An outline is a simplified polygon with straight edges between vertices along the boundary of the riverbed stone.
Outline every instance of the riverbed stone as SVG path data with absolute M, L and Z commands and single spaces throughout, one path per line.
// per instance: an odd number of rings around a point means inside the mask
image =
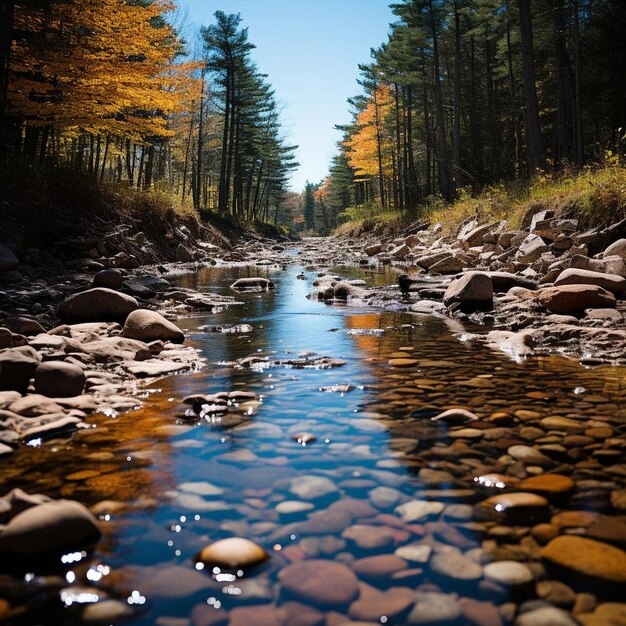
M 519 615 L 515 621 L 515 626 L 577 626 L 578 622 L 566 611 L 553 607 L 546 606 L 534 609 Z
M 542 474 L 544 475 L 535 476 L 525 479 L 518 484 L 518 488 L 522 490 L 547 495 L 551 494 L 556 495 L 565 494 L 570 492 L 574 489 L 575 485 L 574 481 L 570 478 L 566 476 L 555 474 Z
M 479 420 L 479 417 L 470 411 L 460 408 L 453 408 L 445 411 L 432 418 L 432 421 L 453 424 L 471 423 Z
M 413 500 L 397 507 L 396 506 L 395 512 L 400 515 L 403 521 L 410 522 L 420 521 L 430 517 L 437 516 L 442 513 L 445 507 L 444 503 L 440 502 L 435 502 L 423 500 Z
M 165 318 L 157 312 L 146 309 L 138 309 L 131 312 L 126 319 L 123 330 L 123 336 L 128 338 L 147 342 L 157 340 L 171 341 L 175 343 L 182 343 L 184 340 L 184 333 L 173 323 Z
M 462 610 L 460 605 L 456 598 L 452 595 L 433 591 L 419 591 L 415 593 L 415 604 L 407 619 L 407 624 L 411 626 L 430 626 L 455 624 L 462 617 Z
M 587 308 L 615 308 L 616 304 L 615 296 L 610 292 L 595 285 L 563 285 L 552 287 L 546 287 L 537 292 L 537 301 L 553 313 L 568 315 L 582 314 Z
M 337 607 L 345 607 L 358 596 L 359 590 L 357 577 L 349 567 L 341 563 L 328 560 L 314 559 L 293 563 L 282 569 L 279 573 L 279 577 L 283 594 L 313 605 L 326 608 Z
M 0 553 L 27 556 L 33 556 L 66 550 L 78 550 L 92 546 L 99 538 L 101 533 L 97 520 L 82 504 L 68 500 L 56 500 L 31 507 L 12 518 L 0 534 Z
M 21 392 L 25 392 L 28 387 L 29 382 L 39 364 L 41 358 L 34 349 L 30 348 L 26 350 L 18 348 L 12 349 L 11 348 L 0 351 L 0 390 L 13 390 Z
M 526 585 L 531 583 L 534 579 L 532 571 L 524 564 L 514 561 L 503 560 L 487 564 L 483 567 L 484 574 L 487 579 L 508 587 L 517 587 Z
M 626 289 L 626 278 L 618 275 L 576 268 L 570 268 L 563 271 L 554 282 L 555 286 L 570 285 L 595 285 L 600 287 L 615 294 L 622 294 Z
M 334 483 L 329 479 L 325 477 L 312 475 L 304 475 L 296 478 L 292 480 L 289 489 L 292 494 L 303 500 L 313 500 L 337 494 L 339 490 Z
M 18 259 L 10 248 L 4 244 L 0 243 L 0 272 L 10 271 L 15 269 L 19 265 L 19 261 Z
M 526 492 L 520 492 L 495 495 L 476 505 L 476 514 L 479 519 L 510 522 L 524 525 L 547 521 L 549 516 L 548 501 L 543 496 Z
M 575 576 L 600 580 L 607 583 L 622 584 L 626 583 L 626 552 L 614 546 L 591 539 L 570 535 L 554 538 L 548 545 L 541 549 L 541 556 L 548 564 L 563 570 Z
M 110 268 L 102 270 L 96 273 L 93 279 L 93 287 L 101 287 L 116 290 L 120 289 L 122 286 L 124 278 L 123 274 L 117 269 Z
M 205 547 L 195 559 L 208 567 L 220 567 L 229 569 L 250 568 L 266 561 L 269 557 L 268 553 L 260 546 L 253 542 L 245 538 L 237 537 L 231 537 L 214 542 Z
M 430 559 L 429 566 L 434 574 L 445 579 L 450 583 L 459 582 L 479 581 L 483 573 L 482 568 L 479 564 L 464 556 L 460 551 L 452 549 L 446 549 L 436 554 Z
M 274 288 L 274 283 L 269 279 L 261 277 L 250 277 L 248 278 L 241 278 L 237 280 L 231 285 L 231 289 L 238 291 L 253 291 L 251 292 L 268 291 Z
M 111 321 L 124 322 L 130 313 L 139 308 L 137 300 L 131 296 L 106 288 L 95 288 L 77 293 L 69 297 L 58 307 L 57 312 L 62 320 L 68 322 Z
M 491 279 L 487 274 L 479 272 L 468 272 L 452 282 L 448 287 L 444 295 L 444 304 L 447 306 L 457 303 L 466 308 L 491 308 L 493 304 L 493 284 Z
M 63 397 L 73 397 L 81 395 L 85 384 L 85 375 L 83 369 L 79 366 L 61 361 L 47 361 L 40 364 L 37 368 L 34 375 L 34 384 L 36 392 L 45 396 L 62 398 Z
M 368 594 L 362 594 L 361 597 L 350 605 L 348 613 L 352 619 L 380 624 L 383 616 L 391 623 L 395 623 L 403 615 L 407 612 L 414 602 L 413 593 L 409 588 L 393 588 L 386 591 L 378 591 L 368 590 Z

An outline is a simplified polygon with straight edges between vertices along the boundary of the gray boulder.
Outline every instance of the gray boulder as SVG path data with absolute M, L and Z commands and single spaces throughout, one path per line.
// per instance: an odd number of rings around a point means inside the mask
M 48 361 L 40 364 L 37 368 L 34 375 L 34 383 L 36 393 L 51 397 L 74 397 L 82 394 L 85 382 L 85 375 L 83 370 L 79 366 L 61 361 Z
M 115 321 L 124 322 L 130 313 L 139 308 L 137 300 L 131 296 L 105 288 L 94 288 L 89 290 L 75 294 L 66 299 L 58 308 L 57 312 L 62 321 L 73 322 L 106 321 Z
M 464 308 L 471 309 L 490 309 L 493 305 L 493 296 L 494 292 L 492 279 L 485 273 L 477 272 L 468 272 L 459 278 L 453 281 L 448 287 L 444 295 L 444 303 L 447 307 L 457 303 Z
M 178 343 L 184 342 L 184 333 L 174 324 L 158 313 L 147 309 L 139 309 L 130 313 L 126 320 L 123 330 L 123 336 L 129 338 L 143 341 L 166 340 Z

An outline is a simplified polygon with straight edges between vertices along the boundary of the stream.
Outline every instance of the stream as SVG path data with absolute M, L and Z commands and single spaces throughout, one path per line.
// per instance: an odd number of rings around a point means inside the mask
M 59 600 L 41 599 L 40 618 L 48 624 L 75 624 L 88 603 L 110 605 L 106 623 L 116 623 L 116 614 L 130 624 L 170 626 L 225 624 L 318 624 L 335 608 L 347 616 L 349 603 L 334 608 L 328 598 L 289 597 L 280 574 L 290 564 L 313 558 L 343 563 L 356 572 L 363 596 L 369 593 L 378 609 L 349 608 L 352 620 L 373 623 L 497 623 L 486 618 L 533 597 L 519 585 L 470 572 L 466 559 L 480 567 L 493 560 L 527 562 L 534 577 L 547 578 L 536 552 L 542 544 L 533 529 L 563 511 L 583 511 L 612 517 L 611 494 L 623 488 L 624 475 L 610 470 L 620 462 L 621 449 L 604 443 L 623 434 L 626 420 L 626 367 L 587 368 L 560 356 L 516 362 L 471 340 L 460 341 L 454 322 L 440 318 L 322 303 L 308 298 L 316 273 L 296 265 L 280 268 L 216 267 L 178 278 L 178 285 L 233 295 L 228 286 L 239 277 L 264 275 L 275 281 L 274 291 L 237 295 L 244 304 L 207 316 L 177 320 L 209 363 L 201 371 L 164 378 L 146 389 L 144 407 L 130 413 L 92 418 L 93 426 L 66 441 L 51 441 L 34 450 L 19 451 L 0 471 L 5 491 L 13 487 L 81 501 L 98 513 L 105 534 L 94 554 L 80 554 L 57 574 L 66 579 Z M 502 490 L 481 477 L 497 471 L 517 481 L 548 471 L 569 476 L 576 485 L 567 496 L 547 494 L 551 507 L 512 520 L 475 516 L 475 505 Z M 195 565 L 195 556 L 210 542 L 230 536 L 246 537 L 264 548 L 271 557 L 258 567 L 231 572 L 211 571 Z M 181 402 L 187 395 L 250 391 L 257 396 L 242 412 L 181 420 Z M 339 367 L 238 366 L 233 363 L 251 355 L 287 360 L 312 355 L 342 360 Z M 481 421 L 456 425 L 430 419 L 455 406 L 477 414 Z M 423 622 L 399 594 L 384 596 L 397 588 L 423 591 Z M 376 284 L 393 282 L 389 275 L 339 267 L 336 272 Z M 537 451 L 544 460 L 503 458 L 515 444 Z M 250 324 L 251 332 L 207 332 L 202 326 Z M 561 417 L 580 425 L 557 427 L 540 426 L 546 417 Z M 433 592 L 445 598 L 436 622 Z M 469 605 L 484 621 L 469 621 Z M 247 608 L 265 606 L 253 620 Z

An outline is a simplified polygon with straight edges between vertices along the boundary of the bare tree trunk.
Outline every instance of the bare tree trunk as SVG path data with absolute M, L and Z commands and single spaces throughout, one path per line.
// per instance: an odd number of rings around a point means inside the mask
M 461 40 L 460 17 L 458 2 L 459 1 L 455 0 L 454 5 L 455 41 L 454 76 L 454 100 L 453 155 L 453 161 L 455 188 L 457 191 L 462 188 L 463 182 L 461 172 Z
M 537 169 L 545 169 L 546 163 L 545 149 L 541 130 L 534 65 L 533 38 L 532 21 L 530 9 L 530 0 L 518 0 L 522 57 L 522 68 L 526 109 L 527 144 L 528 144 L 530 164 L 533 171 Z
M 573 0 L 574 44 L 575 66 L 575 124 L 576 130 L 575 134 L 576 142 L 576 158 L 577 164 L 580 168 L 584 163 L 584 146 L 583 123 L 581 91 L 581 58 L 579 0 Z
M 385 194 L 384 174 L 383 170 L 382 151 L 382 143 L 380 127 L 379 105 L 377 99 L 377 86 L 375 86 L 374 91 L 375 125 L 376 123 L 377 152 L 379 177 L 380 194 L 381 204 L 384 209 L 387 206 Z

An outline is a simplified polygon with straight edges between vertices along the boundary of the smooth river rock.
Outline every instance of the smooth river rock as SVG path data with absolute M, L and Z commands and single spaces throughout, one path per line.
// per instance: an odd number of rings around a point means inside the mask
M 132 339 L 149 342 L 156 340 L 168 340 L 177 343 L 182 343 L 184 340 L 184 333 L 173 323 L 158 313 L 147 309 L 138 309 L 130 313 L 126 319 L 123 330 L 123 336 Z
M 57 313 L 62 320 L 68 322 L 113 321 L 124 322 L 130 313 L 139 308 L 137 300 L 131 296 L 104 288 L 94 288 L 86 291 L 77 293 L 69 297 L 59 306 Z

